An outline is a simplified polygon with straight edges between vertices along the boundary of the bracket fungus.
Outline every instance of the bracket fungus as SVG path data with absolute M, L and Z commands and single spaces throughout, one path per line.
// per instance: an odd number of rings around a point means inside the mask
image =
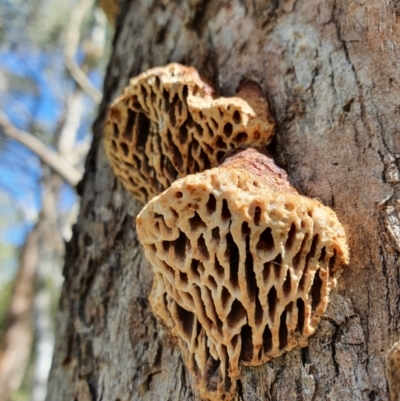
M 330 292 L 349 258 L 344 229 L 333 211 L 316 200 L 301 196 L 290 184 L 286 175 L 262 149 L 271 141 L 275 126 L 257 84 L 242 84 L 234 98 L 217 97 L 211 87 L 202 80 L 195 69 L 175 64 L 150 70 L 132 79 L 122 95 L 110 107 L 104 130 L 105 150 L 115 173 L 135 198 L 146 205 L 137 218 L 138 237 L 153 268 L 154 278 L 150 299 L 153 311 L 179 340 L 185 362 L 202 397 L 211 400 L 230 400 L 236 392 L 241 365 L 253 366 L 261 364 L 297 346 L 304 347 L 315 330 L 327 305 Z
M 268 106 L 256 84 L 248 84 L 241 87 L 235 97 L 217 97 L 211 87 L 202 80 L 194 68 L 173 63 L 163 67 L 154 68 L 132 79 L 122 95 L 110 106 L 104 129 L 105 149 L 115 173 L 136 199 L 144 203 L 167 188 L 178 178 L 210 168 L 218 166 L 226 152 L 241 146 L 257 146 L 262 147 L 268 144 L 272 139 L 274 124 L 268 110 Z
M 386 356 L 386 376 L 388 380 L 390 396 L 390 400 L 399 400 L 400 396 L 400 341 L 399 341 L 393 345 L 393 346 L 388 352 Z
M 229 400 L 235 393 L 241 364 L 251 366 L 259 365 L 297 346 L 306 347 L 309 336 L 313 334 L 328 303 L 329 293 L 349 258 L 344 229 L 333 211 L 316 200 L 298 194 L 288 181 L 285 171 L 276 166 L 271 158 L 256 149 L 249 148 L 231 155 L 218 167 L 177 180 L 164 192 L 150 201 L 137 217 L 137 233 L 155 273 L 150 300 L 154 312 L 179 339 L 186 364 L 195 378 L 196 387 L 204 398 L 212 400 Z

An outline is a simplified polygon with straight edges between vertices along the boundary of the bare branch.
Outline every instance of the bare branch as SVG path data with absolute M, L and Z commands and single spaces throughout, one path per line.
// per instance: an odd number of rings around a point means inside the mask
M 75 55 L 79 45 L 80 29 L 85 15 L 91 7 L 93 7 L 94 0 L 82 0 L 73 10 L 69 26 L 67 30 L 66 45 L 64 53 L 65 61 L 66 66 L 71 75 L 77 83 L 91 98 L 96 104 L 100 103 L 102 96 L 101 92 L 91 83 L 84 71 L 83 71 L 75 60 Z
M 77 87 L 74 91 L 69 97 L 67 103 L 63 125 L 60 130 L 57 147 L 57 150 L 60 155 L 66 157 L 67 154 L 73 151 L 81 122 L 82 116 L 85 108 L 84 105 L 84 94 L 82 90 Z
M 4 113 L 0 111 L 0 126 L 5 134 L 7 136 L 19 142 L 24 145 L 32 151 L 45 163 L 62 177 L 67 182 L 72 186 L 75 186 L 80 181 L 82 174 L 60 155 L 51 149 L 38 139 L 31 134 L 17 128 L 12 124 Z
M 99 104 L 102 98 L 102 94 L 90 81 L 86 75 L 79 66 L 73 58 L 68 55 L 65 55 L 65 64 L 68 70 L 73 78 L 82 89 L 84 91 L 85 91 L 96 104 Z

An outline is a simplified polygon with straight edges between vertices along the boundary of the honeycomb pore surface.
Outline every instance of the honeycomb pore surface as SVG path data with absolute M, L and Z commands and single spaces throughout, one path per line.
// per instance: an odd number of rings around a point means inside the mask
M 234 97 L 227 98 L 215 96 L 212 88 L 203 82 L 195 69 L 174 63 L 163 67 L 154 68 L 132 79 L 122 95 L 111 105 L 104 128 L 104 137 L 105 149 L 114 171 L 125 187 L 140 201 L 144 203 L 167 188 L 178 178 L 217 166 L 227 151 L 245 145 L 262 146 L 267 145 L 272 139 L 274 125 L 269 113 L 267 104 L 256 85 L 252 84 L 244 85 Z
M 288 185 L 286 191 L 276 191 L 260 177 L 240 168 L 230 166 L 216 168 L 178 180 L 166 191 L 149 202 L 137 218 L 138 236 L 153 267 L 155 275 L 150 301 L 155 314 L 179 337 L 186 364 L 196 380 L 196 385 L 203 397 L 214 400 L 230 399 L 236 391 L 236 381 L 240 372 L 240 365 L 259 365 L 297 346 L 305 347 L 327 305 L 330 290 L 336 285 L 336 280 L 348 258 L 345 233 L 334 212 L 317 201 L 299 195 Z

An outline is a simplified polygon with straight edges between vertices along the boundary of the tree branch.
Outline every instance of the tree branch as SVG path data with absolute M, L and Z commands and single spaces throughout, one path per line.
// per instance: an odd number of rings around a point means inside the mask
M 21 130 L 17 128 L 12 124 L 4 113 L 0 111 L 0 127 L 2 128 L 5 135 L 19 142 L 24 145 L 32 151 L 45 163 L 62 177 L 67 182 L 72 186 L 76 186 L 83 175 L 69 163 L 64 158 L 44 144 L 43 142 L 29 133 Z
M 66 45 L 64 53 L 65 60 L 65 64 L 72 77 L 82 89 L 82 90 L 86 92 L 96 104 L 100 103 L 102 96 L 101 92 L 92 84 L 85 73 L 74 59 L 75 55 L 79 45 L 80 31 L 83 20 L 88 11 L 93 7 L 94 0 L 83 0 L 73 10 L 68 30 L 67 29 Z
M 99 104 L 102 98 L 102 94 L 90 81 L 86 75 L 79 66 L 73 58 L 68 55 L 65 55 L 65 64 L 69 72 L 73 78 L 82 89 L 84 91 L 85 91 L 96 104 Z

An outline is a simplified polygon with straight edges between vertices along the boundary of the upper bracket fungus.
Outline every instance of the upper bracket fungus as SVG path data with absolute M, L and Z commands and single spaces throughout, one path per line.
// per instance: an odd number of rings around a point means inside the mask
M 187 366 L 195 378 L 196 385 L 203 397 L 212 400 L 228 400 L 234 396 L 241 365 L 259 365 L 297 346 L 307 346 L 309 336 L 313 334 L 328 303 L 329 293 L 349 258 L 344 229 L 333 211 L 316 200 L 299 195 L 288 181 L 286 173 L 274 164 L 272 159 L 256 149 L 247 149 L 231 156 L 219 167 L 175 181 L 170 188 L 150 201 L 137 217 L 137 231 L 147 257 L 153 266 L 155 277 L 150 298 L 153 310 L 179 339 Z
M 226 152 L 240 146 L 265 146 L 272 140 L 274 124 L 268 110 L 268 105 L 255 84 L 244 85 L 235 96 L 230 98 L 216 97 L 212 88 L 202 80 L 194 68 L 173 63 L 166 66 L 152 69 L 132 79 L 122 95 L 111 105 L 104 128 L 105 148 L 115 173 L 135 198 L 144 203 L 167 188 L 178 178 L 210 168 L 218 166 Z

